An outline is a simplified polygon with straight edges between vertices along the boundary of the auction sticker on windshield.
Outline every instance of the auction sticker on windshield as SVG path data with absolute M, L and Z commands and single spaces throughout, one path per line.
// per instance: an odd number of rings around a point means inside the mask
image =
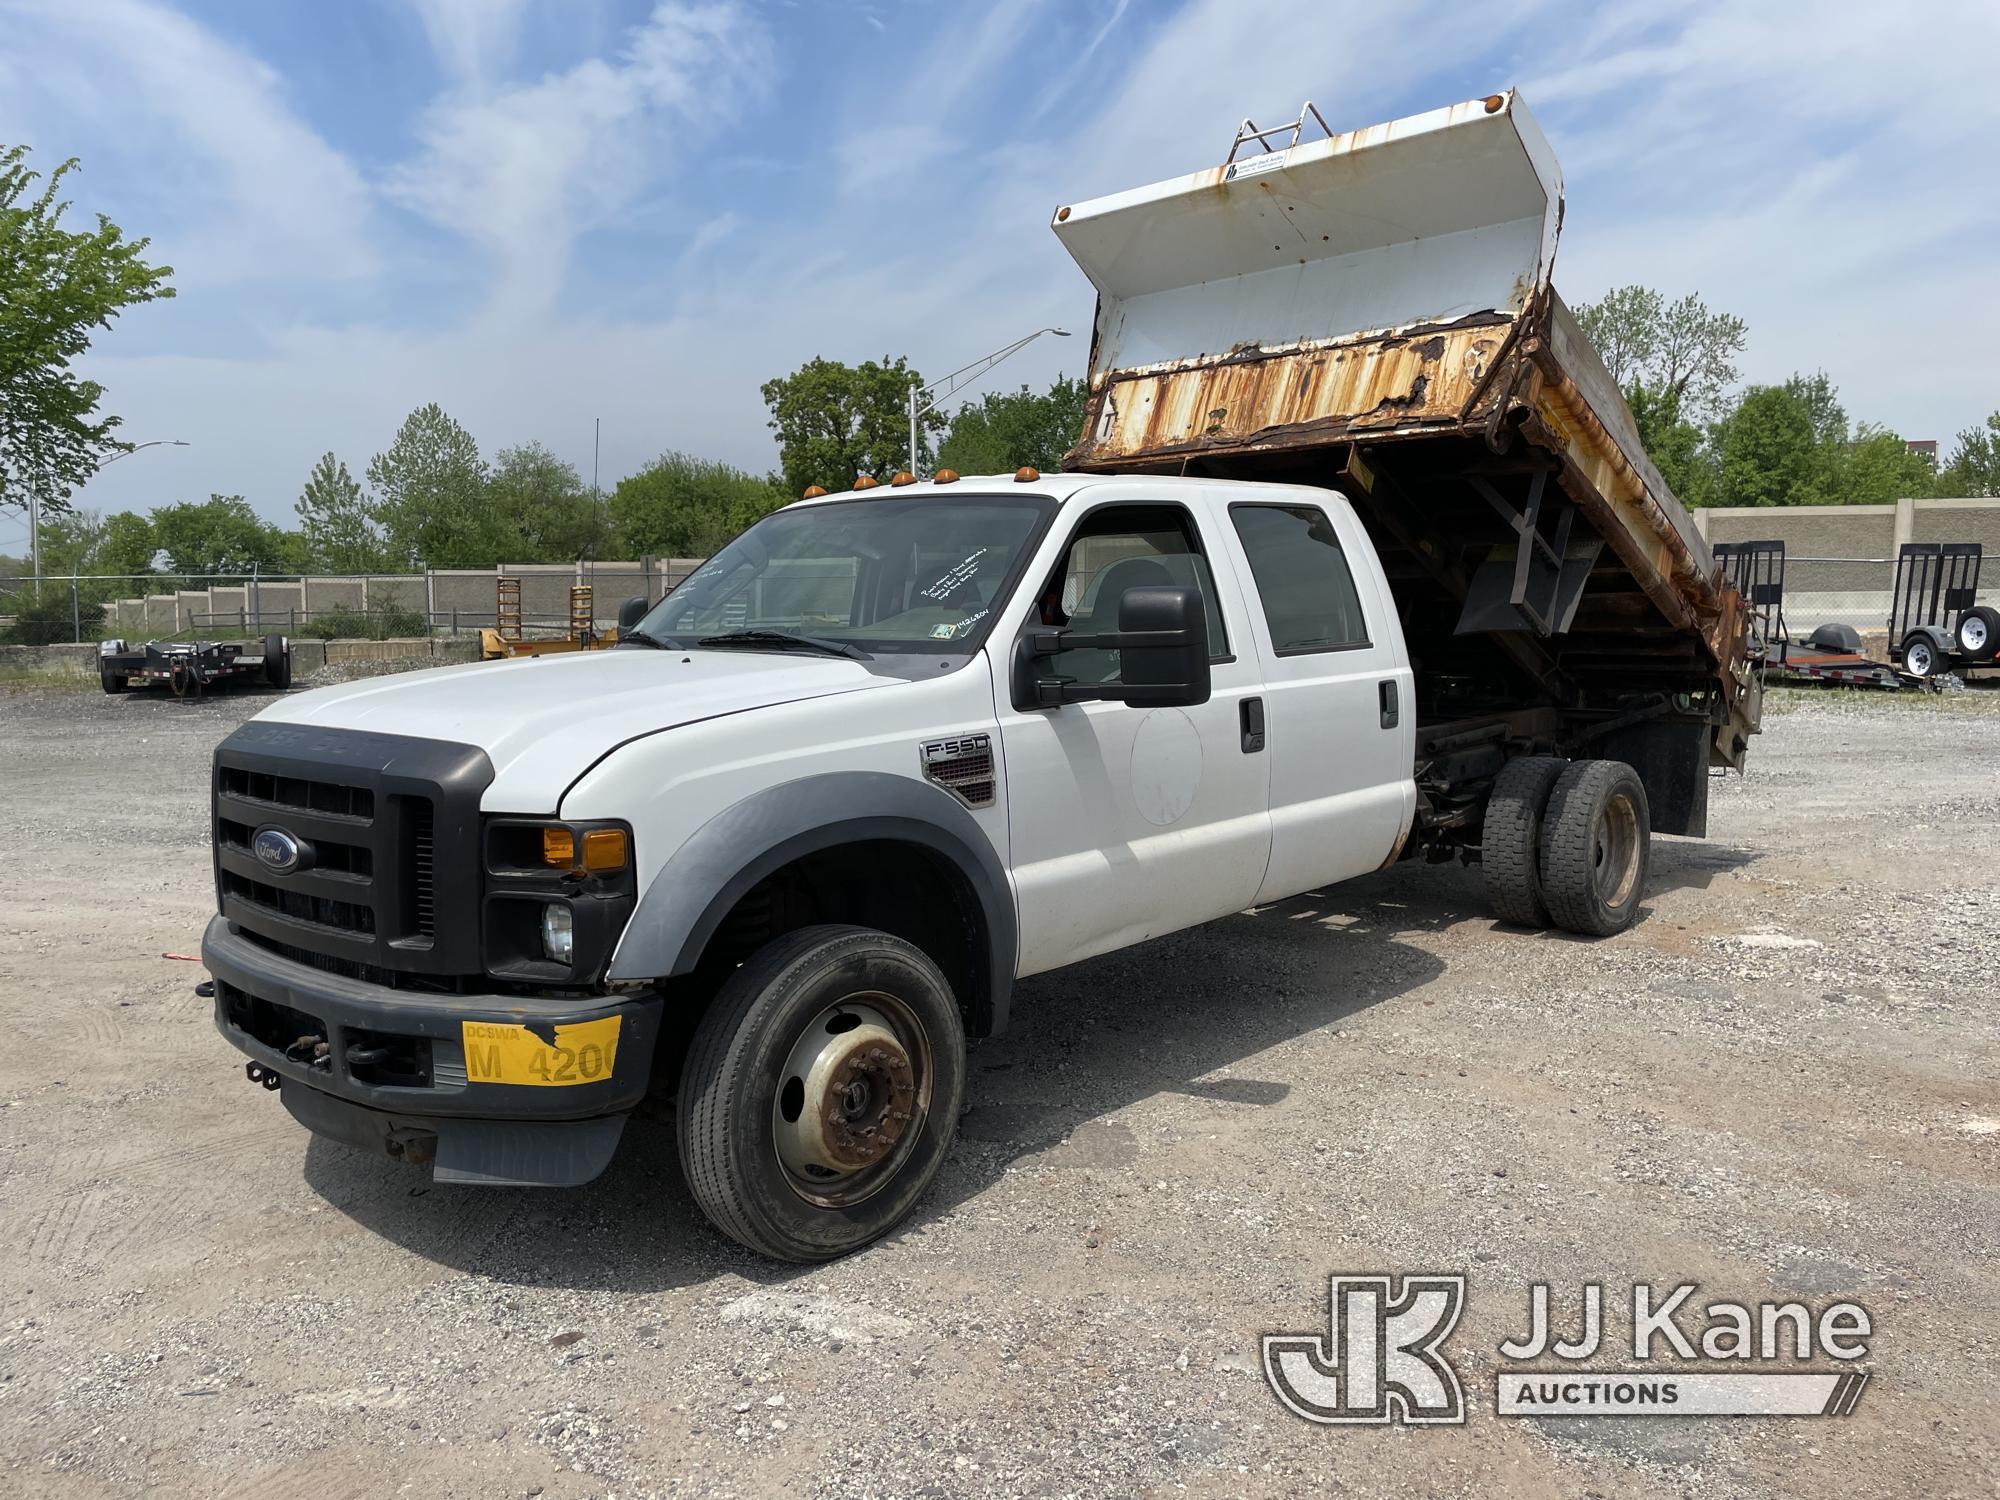
M 461 1025 L 468 1082 L 536 1086 L 569 1086 L 603 1081 L 612 1075 L 622 1016 L 614 1015 L 595 1020 L 531 1028 L 521 1024 L 465 1021 Z

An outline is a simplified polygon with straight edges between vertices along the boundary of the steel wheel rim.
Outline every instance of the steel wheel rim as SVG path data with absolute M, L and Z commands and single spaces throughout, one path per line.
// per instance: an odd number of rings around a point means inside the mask
M 1968 652 L 1980 652 L 1986 647 L 1988 640 L 1988 631 L 1986 621 L 1978 616 L 1970 616 L 1961 624 L 1960 631 L 1961 643 Z
M 1915 675 L 1928 676 L 1933 665 L 1930 647 L 1924 643 L 1913 643 L 1907 654 L 1908 664 Z
M 1593 889 L 1606 906 L 1612 909 L 1622 908 L 1632 898 L 1637 881 L 1640 839 L 1638 810 L 1629 794 L 1619 793 L 1610 798 L 1593 831 L 1591 852 Z
M 774 1153 L 788 1185 L 802 1199 L 820 1208 L 846 1208 L 866 1200 L 894 1179 L 911 1156 L 927 1122 L 934 1077 L 929 1038 L 914 1012 L 901 1000 L 884 992 L 860 991 L 820 1009 L 799 1032 L 777 1075 L 771 1108 Z

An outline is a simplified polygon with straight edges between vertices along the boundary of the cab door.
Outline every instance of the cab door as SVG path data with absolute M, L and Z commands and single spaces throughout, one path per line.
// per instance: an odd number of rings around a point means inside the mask
M 1320 490 L 1248 490 L 1226 506 L 1234 553 L 1256 594 L 1249 632 L 1265 683 L 1272 848 L 1256 902 L 1273 901 L 1375 870 L 1397 852 L 1415 814 L 1413 679 L 1400 629 L 1366 536 L 1344 499 Z
M 1104 700 L 1041 708 L 1011 703 L 1006 660 L 996 661 L 996 692 L 1008 788 L 1010 846 L 1020 918 L 1020 974 L 1040 972 L 1237 911 L 1250 904 L 1262 881 L 1270 846 L 1267 753 L 1247 731 L 1261 687 L 1255 648 L 1248 644 L 1246 602 L 1232 567 L 1212 567 L 1218 543 L 1215 514 L 1201 505 L 1139 498 L 1109 501 L 1058 520 L 1052 557 L 1020 629 L 1116 630 L 1119 599 L 1127 588 L 1174 583 L 1201 590 L 1210 638 L 1212 689 L 1206 704 L 1153 709 Z M 1075 649 L 1052 658 L 1053 671 L 1080 681 L 1115 683 L 1119 668 L 1116 652 Z

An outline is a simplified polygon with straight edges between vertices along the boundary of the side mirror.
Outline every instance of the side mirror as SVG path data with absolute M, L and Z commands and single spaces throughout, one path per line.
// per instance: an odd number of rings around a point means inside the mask
M 649 611 L 650 605 L 645 595 L 630 597 L 621 604 L 618 615 L 618 627 L 621 634 L 625 633 L 636 627 Z
M 1184 586 L 1143 586 L 1126 590 L 1119 603 L 1120 677 L 1125 701 L 1138 706 L 1190 706 L 1205 703 L 1210 695 L 1210 669 L 1205 610 L 1198 590 Z
M 1118 631 L 1093 635 L 1070 631 L 1028 631 L 1017 640 L 1012 676 L 1012 698 L 1017 709 L 1052 707 L 1071 702 L 1114 700 L 1145 707 L 1190 706 L 1207 702 L 1211 691 L 1206 618 L 1199 590 L 1184 586 L 1142 586 L 1129 589 L 1119 598 Z M 1119 681 L 1112 683 L 1085 683 L 1053 673 L 1049 659 L 1076 648 L 1119 651 Z

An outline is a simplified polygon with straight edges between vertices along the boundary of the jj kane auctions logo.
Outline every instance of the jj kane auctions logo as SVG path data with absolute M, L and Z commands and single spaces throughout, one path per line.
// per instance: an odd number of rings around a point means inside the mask
M 1867 1356 L 1873 1321 L 1865 1307 L 1836 1301 L 1816 1314 L 1801 1302 L 1710 1302 L 1695 1309 L 1696 1286 L 1686 1283 L 1664 1292 L 1644 1282 L 1631 1287 L 1630 1368 L 1586 1367 L 1605 1349 L 1603 1284 L 1583 1283 L 1575 1339 L 1557 1335 L 1548 1283 L 1529 1286 L 1527 1332 L 1500 1344 L 1494 1408 L 1502 1416 L 1567 1415 L 1850 1415 L 1871 1376 L 1851 1366 Z M 1263 1339 L 1263 1366 L 1271 1387 L 1287 1409 L 1316 1424 L 1463 1424 L 1467 1408 L 1458 1371 L 1440 1349 L 1465 1308 L 1466 1276 L 1459 1274 L 1334 1274 L 1329 1282 L 1329 1320 L 1326 1333 L 1272 1334 Z M 1798 1369 L 1796 1364 L 1824 1358 L 1846 1368 Z M 1523 1362 L 1556 1360 L 1553 1369 Z

